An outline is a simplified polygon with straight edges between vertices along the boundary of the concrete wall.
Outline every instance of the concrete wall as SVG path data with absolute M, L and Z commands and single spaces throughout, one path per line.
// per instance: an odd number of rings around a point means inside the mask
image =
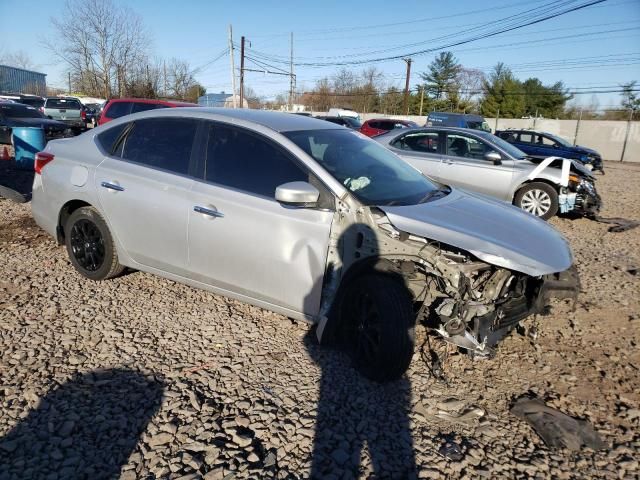
M 516 128 L 529 128 L 548 132 L 562 137 L 577 144 L 594 149 L 600 153 L 605 160 L 621 161 L 622 155 L 622 150 L 628 122 L 624 121 L 581 120 L 576 137 L 577 120 L 527 119 L 499 119 L 497 123 L 497 129 Z M 640 162 L 640 121 L 631 122 L 628 140 L 623 161 L 628 162 Z M 386 115 L 373 113 L 361 114 L 362 121 L 377 118 L 386 118 L 411 120 L 422 126 L 426 123 L 426 116 L 412 116 Z M 486 120 L 492 130 L 496 131 L 496 120 L 488 117 Z

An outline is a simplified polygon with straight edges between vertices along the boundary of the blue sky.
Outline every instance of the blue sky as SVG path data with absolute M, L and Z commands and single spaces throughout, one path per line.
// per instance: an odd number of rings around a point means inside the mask
M 302 61 L 318 63 L 320 57 L 334 57 L 390 49 L 391 54 L 402 54 L 437 44 L 427 41 L 436 37 L 463 32 L 476 26 L 546 4 L 552 0 L 500 0 L 443 2 L 410 0 L 399 2 L 371 0 L 365 2 L 324 0 L 320 1 L 199 1 L 135 0 L 126 3 L 141 16 L 152 37 L 152 56 L 184 58 L 195 68 L 205 64 L 227 47 L 227 26 L 232 23 L 236 42 L 245 34 L 254 50 L 284 57 L 289 56 L 289 32 L 294 32 L 294 56 Z M 523 79 L 536 76 L 546 83 L 562 80 L 570 88 L 596 89 L 640 79 L 640 0 L 608 0 L 603 3 L 541 23 L 451 49 L 463 65 L 487 71 L 500 60 L 511 66 L 516 76 Z M 24 50 L 48 77 L 48 83 L 55 86 L 65 86 L 65 66 L 55 59 L 41 44 L 42 37 L 55 38 L 49 19 L 62 13 L 64 2 L 57 0 L 0 0 L 1 50 L 5 52 Z M 224 56 L 198 73 L 196 77 L 211 92 L 230 91 L 229 57 Z M 271 96 L 288 91 L 288 77 L 249 72 L 245 82 L 260 94 Z M 317 79 L 335 73 L 339 67 L 296 67 L 299 91 L 311 88 Z M 374 64 L 385 73 L 385 82 L 400 87 L 404 85 L 405 63 L 401 59 Z M 412 85 L 416 84 L 435 54 L 413 56 Z M 618 94 L 598 94 L 600 108 L 618 105 Z M 579 101 L 588 105 L 593 95 L 579 95 Z M 417 47 L 393 48 L 426 41 Z M 364 66 L 349 67 L 359 72 Z M 25 8 L 30 12 L 25 22 Z M 596 57 L 596 66 L 589 57 Z M 554 62 L 550 66 L 539 62 Z

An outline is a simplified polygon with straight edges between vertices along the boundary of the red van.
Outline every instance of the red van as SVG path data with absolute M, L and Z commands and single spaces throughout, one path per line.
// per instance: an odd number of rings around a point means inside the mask
M 199 106 L 198 104 L 177 101 L 150 99 L 124 98 L 109 100 L 104 107 L 98 121 L 98 126 L 117 118 L 133 113 L 160 108 L 189 107 Z

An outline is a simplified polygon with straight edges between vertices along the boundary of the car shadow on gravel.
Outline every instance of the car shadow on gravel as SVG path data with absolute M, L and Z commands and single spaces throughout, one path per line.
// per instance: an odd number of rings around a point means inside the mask
M 164 386 L 161 381 L 132 370 L 120 369 L 107 369 L 81 374 L 53 389 L 39 401 L 37 407 L 33 410 L 0 440 L 0 479 L 42 478 L 63 479 L 110 479 L 119 477 L 121 467 L 128 461 L 149 421 L 159 408 L 163 397 Z
M 0 161 L 0 196 L 7 198 L 18 203 L 22 203 L 30 201 L 32 193 L 32 187 L 35 174 L 33 170 L 28 170 L 18 169 L 13 161 Z

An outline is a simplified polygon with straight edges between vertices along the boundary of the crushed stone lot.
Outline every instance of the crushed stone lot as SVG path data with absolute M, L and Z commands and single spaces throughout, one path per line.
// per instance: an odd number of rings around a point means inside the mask
M 574 251 L 582 285 L 575 311 L 567 300 L 554 303 L 550 315 L 528 320 L 500 344 L 495 358 L 482 360 L 463 355 L 431 336 L 430 343 L 443 359 L 444 382 L 430 373 L 424 329 L 418 328 L 416 352 L 406 379 L 380 386 L 358 376 L 342 353 L 316 346 L 310 326 L 251 306 L 141 272 L 132 272 L 101 284 L 84 279 L 72 268 L 65 250 L 33 223 L 29 203 L 17 204 L 0 197 L 0 479 L 132 479 L 359 478 L 639 478 L 640 445 L 640 228 L 610 234 L 609 225 L 582 218 L 554 218 L 550 222 L 566 236 Z M 607 446 L 602 450 L 550 449 L 529 425 L 509 411 L 512 401 L 526 393 L 541 397 L 547 405 L 575 418 L 588 420 Z M 596 184 L 605 204 L 602 216 L 640 220 L 640 166 L 609 162 Z

